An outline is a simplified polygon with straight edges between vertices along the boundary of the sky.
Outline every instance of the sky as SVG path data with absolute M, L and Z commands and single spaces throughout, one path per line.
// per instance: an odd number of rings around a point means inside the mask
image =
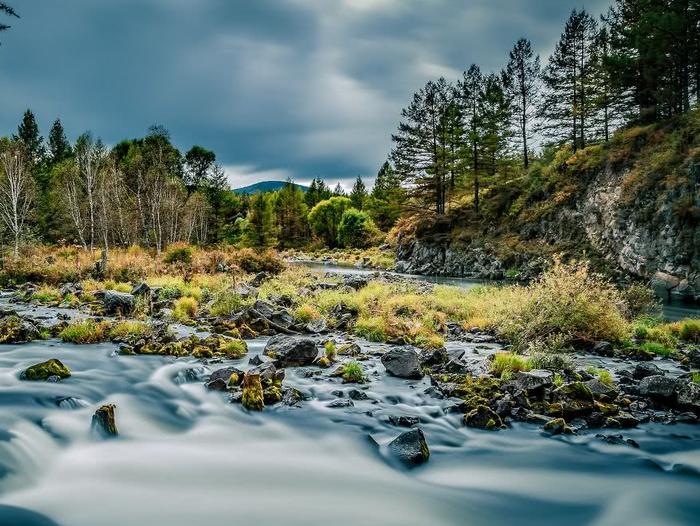
M 391 148 L 391 134 L 400 122 L 400 111 L 426 82 L 441 76 L 455 81 L 472 62 L 488 72 L 502 69 L 515 40 L 526 36 L 544 58 L 554 48 L 570 10 L 583 7 L 596 16 L 606 10 L 610 0 L 567 1 L 563 0 L 196 0 L 8 0 L 22 18 L 0 20 L 14 26 L 0 35 L 0 135 L 13 134 L 26 108 L 33 109 L 44 136 L 55 119 L 60 117 L 71 141 L 88 129 L 109 144 L 144 135 L 151 124 L 161 124 L 170 131 L 173 142 L 184 152 L 195 143 L 214 150 L 234 189 L 256 181 L 291 178 L 303 184 L 318 176 L 349 188 L 358 175 L 371 182 Z

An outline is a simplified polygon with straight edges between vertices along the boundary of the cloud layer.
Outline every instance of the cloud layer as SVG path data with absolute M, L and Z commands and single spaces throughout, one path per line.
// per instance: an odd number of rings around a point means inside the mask
M 390 135 L 398 123 L 400 110 L 426 81 L 441 75 L 454 79 L 473 61 L 487 70 L 501 68 L 514 41 L 521 36 L 529 37 L 537 50 L 545 56 L 553 46 L 571 9 L 581 4 L 567 0 L 201 0 L 121 0 L 117 3 L 89 0 L 35 0 L 16 7 L 22 17 L 1 37 L 0 134 L 13 133 L 24 109 L 33 108 L 45 133 L 54 118 L 61 117 L 72 138 L 88 128 L 109 143 L 143 134 L 150 124 L 164 124 L 182 150 L 196 143 L 214 149 L 236 187 L 257 180 L 290 176 L 302 182 L 318 176 L 349 186 L 358 174 L 371 180 L 390 148 Z M 585 7 L 596 15 L 605 10 L 609 0 L 590 0 Z

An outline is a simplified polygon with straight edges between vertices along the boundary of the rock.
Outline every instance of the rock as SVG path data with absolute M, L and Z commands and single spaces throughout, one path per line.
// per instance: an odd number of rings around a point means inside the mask
M 471 427 L 488 430 L 496 430 L 503 427 L 503 423 L 499 415 L 497 414 L 487 406 L 483 405 L 479 405 L 464 416 L 464 422 L 466 426 Z
M 260 273 L 256 274 L 249 284 L 250 286 L 258 288 L 263 283 L 271 278 L 270 274 L 266 272 L 258 272 Z
M 12 314 L 8 316 L 0 319 L 0 344 L 24 343 L 41 338 L 41 334 L 39 328 L 33 323 L 16 315 Z
M 359 290 L 367 285 L 369 281 L 369 278 L 358 274 L 354 275 L 351 274 L 344 277 L 344 285 L 350 287 L 355 290 Z
M 243 389 L 241 402 L 244 408 L 253 411 L 262 411 L 264 408 L 264 398 L 260 375 L 248 372 L 243 376 Z
M 564 385 L 556 389 L 552 392 L 553 399 L 561 405 L 561 411 L 564 417 L 574 417 L 583 415 L 591 412 L 594 408 L 594 398 L 591 389 L 585 384 L 581 382 L 573 382 Z
M 353 400 L 358 401 L 362 400 L 366 400 L 368 399 L 368 395 L 363 391 L 358 389 L 351 389 L 348 393 L 348 397 Z
M 151 289 L 149 285 L 145 282 L 141 282 L 133 287 L 131 294 L 137 297 L 141 297 L 141 296 L 151 298 Z
M 591 391 L 595 397 L 601 397 L 603 396 L 612 399 L 614 399 L 618 394 L 617 390 L 613 387 L 606 384 L 602 382 L 599 379 L 595 378 L 585 382 L 585 384 Z
M 696 368 L 700 368 L 700 348 L 694 348 L 696 349 L 691 349 L 688 354 L 688 356 L 689 362 L 691 366 Z
M 135 306 L 135 297 L 131 294 L 108 290 L 104 291 L 103 304 L 104 311 L 106 315 L 114 315 L 127 316 L 133 313 Z
M 326 321 L 322 318 L 318 318 L 320 319 L 313 320 L 307 323 L 304 327 L 306 331 L 313 334 L 317 334 L 325 332 L 327 330 L 327 326 Z
M 79 283 L 64 283 L 59 290 L 61 296 L 63 297 L 71 295 L 78 295 L 82 293 L 82 285 Z
M 353 401 L 349 399 L 339 398 L 334 400 L 327 404 L 327 407 L 332 408 L 340 408 L 353 407 L 354 405 Z
M 552 385 L 554 376 L 552 372 L 548 370 L 532 370 L 527 372 L 523 371 L 516 373 L 515 383 L 519 389 L 530 392 L 536 391 Z
M 252 366 L 262 365 L 260 364 L 264 363 L 261 355 L 260 354 L 256 354 L 249 358 L 248 364 Z
M 420 358 L 420 362 L 422 366 L 430 366 L 439 365 L 448 362 L 449 356 L 446 349 L 444 347 L 436 349 L 426 349 L 421 351 L 419 356 Z
M 216 380 L 210 381 L 205 385 L 208 390 L 221 391 L 223 392 L 228 390 L 228 382 L 221 378 L 217 378 Z
M 277 335 L 270 338 L 265 347 L 263 354 L 273 359 L 277 365 L 282 367 L 311 365 L 316 358 L 318 353 L 316 343 L 312 340 L 308 338 L 302 338 L 284 335 Z
M 282 328 L 287 329 L 294 324 L 294 319 L 292 315 L 286 310 L 282 310 L 274 313 L 270 319 L 274 323 Z
M 258 300 L 253 304 L 253 309 L 266 318 L 271 318 L 275 311 L 275 307 L 267 301 L 262 300 Z
M 639 394 L 642 396 L 664 401 L 669 401 L 675 398 L 675 392 L 677 384 L 677 380 L 672 378 L 661 375 L 655 375 L 651 376 L 647 376 L 640 381 L 639 388 Z
M 556 418 L 545 423 L 544 428 L 545 432 L 553 435 L 564 434 L 572 434 L 573 430 L 567 425 L 566 421 L 562 418 Z
M 700 385 L 691 381 L 682 382 L 678 381 L 679 385 L 677 393 L 677 402 L 679 406 L 696 411 L 700 411 Z
M 613 346 L 610 342 L 604 341 L 597 341 L 591 349 L 591 353 L 596 355 L 608 357 L 613 356 L 614 352 Z
M 397 416 L 391 415 L 388 422 L 395 426 L 402 427 L 412 427 L 419 424 L 420 421 L 418 417 L 412 416 L 403 416 L 405 415 Z
M 300 407 L 301 403 L 304 399 L 303 393 L 297 389 L 288 387 L 282 388 L 282 396 L 281 403 L 287 406 L 294 407 Z
M 643 362 L 636 365 L 633 374 L 633 378 L 640 380 L 647 377 L 657 375 L 662 375 L 664 374 L 663 370 L 656 365 L 650 362 Z
M 415 349 L 409 348 L 394 347 L 383 354 L 381 358 L 382 363 L 390 375 L 402 378 L 415 379 L 419 379 L 423 377 L 419 356 Z
M 116 406 L 113 404 L 109 404 L 105 405 L 102 405 L 94 414 L 92 418 L 92 431 L 103 437 L 115 437 L 119 435 L 116 424 L 115 413 Z
M 70 377 L 72 372 L 58 359 L 52 358 L 47 361 L 34 365 L 28 368 L 22 373 L 21 378 L 24 380 L 36 381 L 45 380 L 52 376 L 56 376 L 62 379 Z
M 424 434 L 420 428 L 415 428 L 401 434 L 389 443 L 387 447 L 392 456 L 408 466 L 417 466 L 429 460 L 430 452 Z
M 256 367 L 249 369 L 248 373 L 259 375 L 263 384 L 268 384 L 274 382 L 281 382 L 284 378 L 285 374 L 284 369 L 277 369 L 273 362 L 265 362 Z

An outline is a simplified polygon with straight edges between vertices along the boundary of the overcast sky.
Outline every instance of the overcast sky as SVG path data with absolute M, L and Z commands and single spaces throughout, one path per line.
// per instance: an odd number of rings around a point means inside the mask
M 0 34 L 0 135 L 14 132 L 24 110 L 30 107 L 36 113 L 43 135 L 56 117 L 60 117 L 71 139 L 88 129 L 108 143 L 144 135 L 150 124 L 164 124 L 182 151 L 197 143 L 214 150 L 235 188 L 259 180 L 292 178 L 301 183 L 321 175 L 332 185 L 339 180 L 347 187 L 358 174 L 371 180 L 391 147 L 390 135 L 411 95 L 427 81 L 441 76 L 454 80 L 474 61 L 487 71 L 501 68 L 514 41 L 524 35 L 544 57 L 553 47 L 572 8 L 584 7 L 597 16 L 607 8 L 609 0 L 568 1 L 564 0 L 196 0 L 8 0 L 23 18 L 11 21 L 12 29 Z

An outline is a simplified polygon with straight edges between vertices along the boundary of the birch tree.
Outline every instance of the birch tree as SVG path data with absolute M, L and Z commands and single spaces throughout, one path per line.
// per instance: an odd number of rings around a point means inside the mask
M 34 182 L 24 147 L 17 143 L 5 143 L 0 156 L 0 165 L 2 169 L 0 176 L 0 216 L 13 237 L 13 256 L 17 259 L 21 239 L 24 232 L 34 199 Z

